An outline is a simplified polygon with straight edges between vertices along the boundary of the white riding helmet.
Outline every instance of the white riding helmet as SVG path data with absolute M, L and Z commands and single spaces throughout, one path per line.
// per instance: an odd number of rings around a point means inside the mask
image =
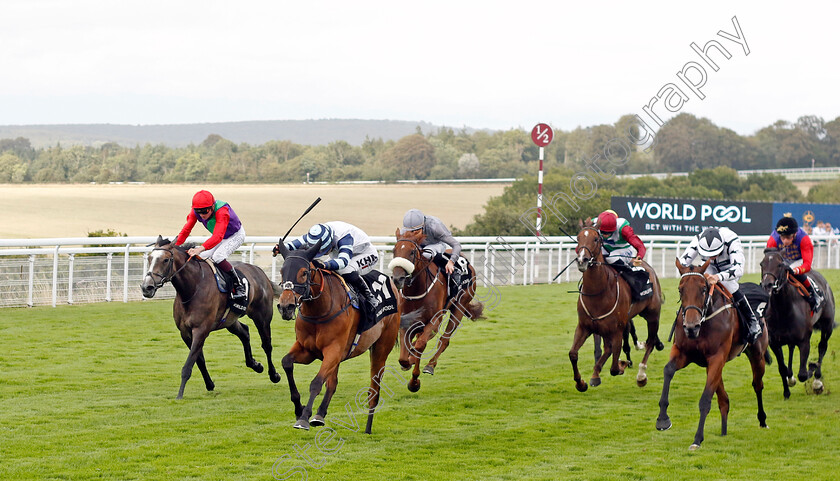
M 421 211 L 417 209 L 411 209 L 404 215 L 403 222 L 403 231 L 411 231 L 423 228 L 425 223 L 425 217 Z
M 702 256 L 707 258 L 719 255 L 724 250 L 724 243 L 718 228 L 712 227 L 708 227 L 698 236 L 698 253 Z
M 325 224 L 316 224 L 311 227 L 308 233 L 303 236 L 303 240 L 309 245 L 314 245 L 321 241 L 321 248 L 318 254 L 320 256 L 327 254 L 332 249 L 333 237 L 333 233 L 331 228 Z

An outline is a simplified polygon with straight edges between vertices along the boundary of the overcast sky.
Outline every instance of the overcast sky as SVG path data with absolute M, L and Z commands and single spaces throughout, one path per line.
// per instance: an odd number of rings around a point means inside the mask
M 0 4 L 0 67 L 0 124 L 106 123 L 161 124 L 258 120 L 344 118 L 425 121 L 440 125 L 498 129 L 527 128 L 541 121 L 565 130 L 615 121 L 625 113 L 643 114 L 642 109 L 669 81 L 678 85 L 690 98 L 679 111 L 709 118 L 715 123 L 746 135 L 779 119 L 794 121 L 801 115 L 814 114 L 830 120 L 840 115 L 840 69 L 837 54 L 840 38 L 835 2 L 696 2 L 426 1 L 205 1 L 3 0 Z M 704 45 L 715 38 L 731 54 L 731 59 L 712 51 L 720 70 L 708 68 L 703 101 L 678 80 L 676 73 L 690 60 L 705 65 L 689 44 Z M 750 53 L 737 43 L 717 35 L 720 30 L 735 35 L 732 17 L 736 16 Z M 663 121 L 674 115 L 657 104 Z

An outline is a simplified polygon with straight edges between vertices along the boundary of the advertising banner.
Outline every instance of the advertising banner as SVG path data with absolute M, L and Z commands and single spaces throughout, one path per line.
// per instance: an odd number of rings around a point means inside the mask
M 637 234 L 666 235 L 691 235 L 698 234 L 708 226 L 728 227 L 740 235 L 769 235 L 775 225 L 776 219 L 774 215 L 773 204 L 760 202 L 745 202 L 721 200 L 704 200 L 614 196 L 611 200 L 611 207 L 619 216 L 627 219 Z

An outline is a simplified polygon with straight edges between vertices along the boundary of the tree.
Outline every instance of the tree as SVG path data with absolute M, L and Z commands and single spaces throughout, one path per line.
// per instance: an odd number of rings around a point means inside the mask
M 423 135 L 415 134 L 401 138 L 391 149 L 382 154 L 386 163 L 394 167 L 398 175 L 405 179 L 426 179 L 429 175 L 436 162 L 434 147 Z

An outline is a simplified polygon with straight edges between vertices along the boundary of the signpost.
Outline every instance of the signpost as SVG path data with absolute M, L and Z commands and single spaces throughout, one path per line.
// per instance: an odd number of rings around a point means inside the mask
M 553 131 L 551 127 L 544 123 L 539 123 L 532 129 L 531 136 L 532 140 L 539 148 L 539 164 L 538 185 L 537 208 L 537 218 L 536 225 L 537 235 L 541 236 L 542 220 L 542 212 L 541 208 L 542 204 L 543 165 L 544 157 L 544 148 L 550 144 L 553 139 Z

